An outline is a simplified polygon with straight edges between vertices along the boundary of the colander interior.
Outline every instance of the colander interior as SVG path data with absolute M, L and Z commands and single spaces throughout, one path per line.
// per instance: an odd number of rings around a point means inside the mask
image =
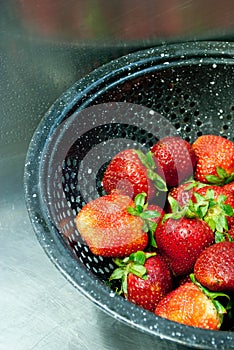
M 234 334 L 230 331 L 214 332 L 194 329 L 158 318 L 115 295 L 105 283 L 114 267 L 112 260 L 93 255 L 79 234 L 74 223 L 75 216 L 87 201 L 104 194 L 101 184 L 102 175 L 110 159 L 121 149 L 133 147 L 148 149 L 163 135 L 176 133 L 191 143 L 200 135 L 210 133 L 226 137 L 234 141 L 233 129 L 234 123 L 234 45 L 223 43 L 212 43 L 200 42 L 165 46 L 132 54 L 100 68 L 76 84 L 54 104 L 39 126 L 31 143 L 26 161 L 25 176 L 26 199 L 31 220 L 40 242 L 51 259 L 66 277 L 79 289 L 97 304 L 116 317 L 144 331 L 179 343 L 183 343 L 192 347 L 228 349 L 234 348 Z

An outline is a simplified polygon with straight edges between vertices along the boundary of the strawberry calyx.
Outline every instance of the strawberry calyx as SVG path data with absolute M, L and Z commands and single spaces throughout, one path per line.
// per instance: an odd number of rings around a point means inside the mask
M 148 178 L 152 181 L 154 185 L 159 191 L 166 192 L 168 191 L 166 183 L 162 178 L 156 171 L 156 167 L 155 163 L 153 159 L 153 155 L 151 151 L 150 151 L 145 154 L 142 151 L 138 150 L 134 150 L 135 154 L 136 153 L 142 164 L 147 170 L 147 174 Z
M 139 216 L 143 221 L 144 222 L 143 227 L 143 231 L 148 233 L 149 239 L 149 243 L 148 245 L 152 247 L 156 247 L 156 242 L 154 237 L 154 233 L 158 224 L 155 221 L 151 220 L 160 216 L 159 212 L 155 210 L 147 210 L 148 204 L 146 201 L 147 193 L 143 192 L 135 196 L 134 202 L 135 206 L 133 207 L 129 206 L 127 209 L 128 213 L 134 216 Z
M 215 234 L 215 243 L 223 242 L 225 241 L 234 242 L 234 240 L 231 235 L 227 232 L 226 231 L 221 233 L 221 232 L 216 231 Z
M 225 169 L 222 168 L 217 166 L 216 169 L 216 171 L 217 175 L 208 175 L 206 176 L 206 180 L 207 180 L 209 184 L 215 185 L 222 186 L 231 182 L 234 180 L 234 173 L 228 174 Z
M 185 186 L 184 191 L 188 191 L 195 188 L 199 189 L 200 188 L 205 187 L 209 184 L 206 184 L 196 180 L 192 177 L 189 178 L 181 184 L 186 184 L 186 188 Z
M 234 216 L 234 210 L 231 205 L 225 203 L 227 196 L 220 194 L 216 200 L 215 197 L 214 189 L 208 188 L 205 196 L 198 193 L 194 192 L 194 196 L 196 200 L 195 204 L 192 200 L 189 201 L 187 206 L 189 211 L 196 214 L 199 218 L 205 221 L 210 227 L 217 237 L 215 240 L 216 242 L 220 241 L 222 235 L 227 233 L 229 228 L 228 225 L 227 216 Z
M 172 218 L 170 219 L 178 220 L 184 217 L 189 218 L 198 218 L 198 214 L 187 205 L 183 206 L 180 205 L 176 199 L 169 195 L 168 197 L 168 201 L 170 205 L 171 209 L 171 213 L 166 213 L 163 218 L 162 220 L 163 224 L 166 220 Z
M 113 259 L 114 263 L 118 266 L 113 272 L 109 278 L 110 282 L 114 280 L 121 280 L 121 288 L 116 291 L 119 295 L 123 294 L 127 297 L 128 291 L 127 279 L 129 273 L 132 273 L 137 276 L 145 280 L 147 279 L 147 271 L 144 265 L 147 259 L 151 257 L 156 255 L 156 253 L 154 252 L 150 252 L 138 251 L 136 252 L 129 255 L 129 256 L 122 259 L 119 258 Z
M 216 200 L 215 198 L 215 194 L 213 189 L 208 188 L 205 196 L 198 193 L 194 191 L 193 195 L 196 200 L 196 203 L 190 199 L 186 205 L 181 206 L 176 199 L 169 195 L 168 200 L 171 208 L 171 212 L 164 215 L 162 222 L 164 222 L 170 218 L 176 220 L 180 219 L 184 217 L 189 218 L 198 218 L 204 220 L 215 234 L 215 243 L 221 242 L 226 240 L 233 241 L 232 237 L 228 233 L 229 228 L 228 225 L 227 217 L 234 216 L 234 210 L 231 205 L 225 203 L 227 196 L 220 194 Z
M 232 311 L 233 303 L 229 295 L 225 293 L 221 292 L 213 292 L 206 288 L 196 280 L 194 274 L 192 273 L 191 272 L 190 277 L 191 281 L 211 300 L 217 311 L 219 316 L 220 322 L 220 327 L 223 321 L 223 317 L 225 314 L 229 314 L 230 315 Z M 222 298 L 222 302 L 224 299 L 224 298 L 227 299 L 227 304 L 224 308 L 223 304 L 216 298 Z

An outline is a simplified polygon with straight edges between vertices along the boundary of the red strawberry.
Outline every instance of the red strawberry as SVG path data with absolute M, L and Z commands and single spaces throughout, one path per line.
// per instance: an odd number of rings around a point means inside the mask
M 153 210 L 147 210 L 148 205 L 145 201 L 146 193 L 138 194 L 135 199 L 135 202 L 128 196 L 120 194 L 118 191 L 113 191 L 111 194 L 97 198 L 86 204 L 76 216 L 76 224 L 81 236 L 86 242 L 93 253 L 97 255 L 111 257 L 121 257 L 126 256 L 138 250 L 144 250 L 148 243 L 148 232 L 151 237 L 157 225 L 154 221 L 161 214 Z
M 228 237 L 225 239 L 228 241 L 234 241 L 234 225 L 232 225 L 232 226 L 228 231 Z
M 224 184 L 229 182 L 234 179 L 234 143 L 227 139 L 220 136 L 214 135 L 204 135 L 199 137 L 192 145 L 194 151 L 197 157 L 197 163 L 195 173 L 195 178 L 199 181 L 206 183 L 217 184 Z
M 171 273 L 165 261 L 159 254 L 153 253 L 146 253 L 142 251 L 137 252 L 132 254 L 127 258 L 120 260 L 121 259 L 114 260 L 119 267 L 113 272 L 109 280 L 121 279 L 122 281 L 121 289 L 120 293 L 123 292 L 126 299 L 131 302 L 149 311 L 154 312 L 156 306 L 163 296 L 172 290 L 172 280 Z
M 197 218 L 190 218 L 182 217 L 174 220 L 173 216 L 162 220 L 158 225 L 155 232 L 156 243 L 161 254 L 168 262 L 168 263 L 175 276 L 180 276 L 188 274 L 192 272 L 195 263 L 198 257 L 203 250 L 214 242 L 214 235 L 207 223 Z M 172 213 L 167 215 L 173 215 Z
M 212 245 L 203 251 L 197 260 L 194 267 L 194 274 L 197 281 L 210 290 L 215 291 L 230 291 L 234 292 L 234 243 L 232 242 L 225 241 Z
M 224 189 L 229 192 L 233 195 L 234 195 L 234 181 L 231 182 L 223 186 Z
M 160 175 L 165 177 L 167 185 L 170 187 L 176 186 L 192 175 L 193 173 L 196 162 L 196 158 L 195 153 L 190 144 L 186 141 L 179 137 L 172 137 L 168 136 L 163 138 L 154 145 L 151 150 L 154 156 L 156 167 Z
M 221 326 L 223 318 L 220 312 L 225 313 L 225 309 L 220 307 L 218 312 L 215 306 L 212 299 L 210 298 L 211 294 L 208 296 L 196 285 L 192 282 L 188 282 L 181 285 L 169 293 L 160 301 L 156 307 L 155 314 L 173 321 L 190 326 L 213 330 L 219 330 Z M 214 295 L 213 299 L 216 297 Z
M 76 225 L 82 237 L 86 242 L 93 253 L 98 255 L 111 257 L 126 256 L 135 251 L 144 249 L 148 242 L 148 237 L 147 233 L 143 231 L 143 220 L 138 216 L 134 216 L 128 213 L 127 208 L 130 207 L 134 207 L 134 203 L 130 197 L 124 195 L 120 195 L 117 191 L 113 193 L 93 200 L 86 204 L 77 215 L 76 220 Z
M 156 196 L 154 195 L 158 192 L 157 188 L 163 191 L 167 190 L 165 183 L 155 172 L 155 165 L 148 155 L 147 157 L 140 151 L 132 149 L 128 149 L 120 152 L 113 158 L 107 167 L 103 177 L 102 184 L 105 191 L 109 194 L 112 190 L 117 189 L 122 193 L 134 198 L 138 194 L 143 192 L 147 193 L 148 201 L 152 200 Z

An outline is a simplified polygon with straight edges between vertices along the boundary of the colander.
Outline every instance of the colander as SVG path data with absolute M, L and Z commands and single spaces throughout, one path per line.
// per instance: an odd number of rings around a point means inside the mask
M 36 130 L 29 147 L 25 167 L 25 195 L 28 212 L 38 240 L 51 260 L 71 284 L 103 310 L 117 319 L 155 338 L 157 349 L 167 348 L 179 349 L 184 348 L 215 349 L 234 349 L 234 334 L 231 330 L 213 331 L 197 329 L 166 320 L 140 308 L 120 297 L 108 285 L 107 280 L 114 267 L 111 259 L 94 256 L 80 236 L 74 224 L 74 219 L 77 213 L 87 201 L 103 194 L 101 182 L 103 173 L 112 156 L 122 149 L 133 147 L 147 149 L 163 136 L 177 134 L 192 143 L 201 134 L 213 133 L 234 140 L 233 130 L 234 118 L 234 43 L 205 41 L 163 45 L 130 54 L 99 68 L 78 82 L 62 95 L 49 110 Z

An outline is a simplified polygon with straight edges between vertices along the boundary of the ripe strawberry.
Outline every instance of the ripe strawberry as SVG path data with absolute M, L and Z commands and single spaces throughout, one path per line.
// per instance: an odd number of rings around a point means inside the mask
M 147 203 L 145 203 L 146 194 L 139 194 L 135 199 L 135 204 L 130 197 L 121 194 L 117 191 L 113 191 L 111 194 L 97 198 L 86 204 L 76 216 L 76 226 L 80 233 L 81 237 L 85 240 L 93 254 L 109 257 L 121 257 L 126 256 L 138 250 L 144 250 L 148 242 L 148 236 L 147 231 L 153 229 L 151 220 L 161 214 L 154 211 L 147 210 Z
M 200 288 L 192 282 L 188 282 L 181 285 L 169 293 L 160 301 L 156 307 L 155 314 L 173 321 L 190 326 L 213 330 L 219 330 L 221 326 L 223 319 L 223 314 L 227 311 L 215 300 L 216 294 L 212 295 L 211 293 L 205 294 L 204 289 Z M 214 305 L 214 301 L 216 302 Z
M 195 263 L 198 257 L 203 250 L 214 242 L 214 234 L 206 222 L 197 218 L 178 217 L 177 219 L 173 218 L 173 214 L 166 214 L 163 219 L 158 225 L 155 232 L 155 239 L 160 253 L 168 262 L 168 263 L 175 276 L 180 276 L 188 274 L 192 272 Z M 172 215 L 171 218 L 167 216 Z
M 229 192 L 233 195 L 234 195 L 234 181 L 231 182 L 223 186 L 224 189 Z
M 118 267 L 112 274 L 110 278 L 110 282 L 116 279 L 121 279 L 121 288 L 119 294 L 123 293 L 127 300 L 149 311 L 154 312 L 156 306 L 163 296 L 172 290 L 172 278 L 171 273 L 165 261 L 159 254 L 153 253 L 146 253 L 142 251 L 137 252 L 132 254 L 127 258 L 121 260 L 117 258 L 115 261 Z
M 192 175 L 195 167 L 196 162 L 196 158 L 195 153 L 190 144 L 186 141 L 179 137 L 172 137 L 168 136 L 161 139 L 152 147 L 151 151 L 154 155 L 154 159 L 158 173 L 166 179 L 167 186 L 170 187 L 176 186 Z
M 112 190 L 117 189 L 122 193 L 127 195 L 133 198 L 138 194 L 143 192 L 147 193 L 148 201 L 151 201 L 155 196 L 158 191 L 167 191 L 165 183 L 159 176 L 155 171 L 155 165 L 150 155 L 146 156 L 140 151 L 132 149 L 127 149 L 118 153 L 110 162 L 104 174 L 102 181 L 102 185 L 106 193 L 110 194 Z
M 214 135 L 202 135 L 193 143 L 192 147 L 197 157 L 197 163 L 195 172 L 195 176 L 196 180 L 206 183 L 221 185 L 229 182 L 234 179 L 234 143 L 227 139 L 220 136 Z
M 197 260 L 194 267 L 194 274 L 197 281 L 210 290 L 215 291 L 230 291 L 234 292 L 234 243 L 232 242 L 225 241 L 210 246 L 203 251 Z
M 228 237 L 225 239 L 228 241 L 234 241 L 234 225 L 232 225 L 232 226 L 228 231 Z

